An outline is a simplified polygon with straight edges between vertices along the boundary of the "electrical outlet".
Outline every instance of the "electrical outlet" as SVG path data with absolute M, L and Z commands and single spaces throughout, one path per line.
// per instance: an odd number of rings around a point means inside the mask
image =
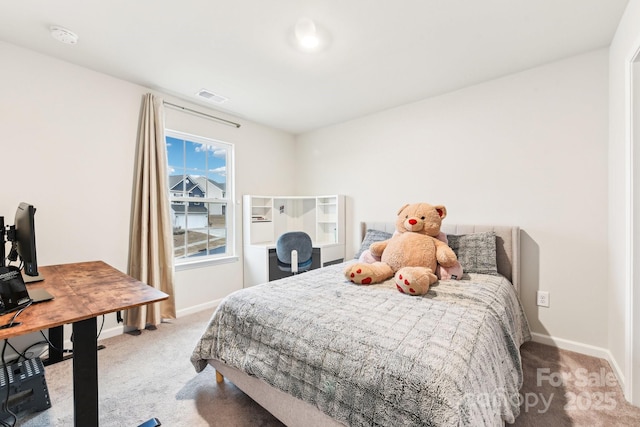
M 545 307 L 549 307 L 550 305 L 549 291 L 537 291 L 537 305 L 540 306 Z

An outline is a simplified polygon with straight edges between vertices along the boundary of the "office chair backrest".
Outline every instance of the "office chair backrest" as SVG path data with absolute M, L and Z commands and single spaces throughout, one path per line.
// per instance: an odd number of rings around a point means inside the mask
M 283 271 L 290 271 L 294 273 L 310 270 L 312 262 L 312 242 L 310 236 L 306 233 L 299 231 L 283 233 L 278 239 L 276 243 L 276 253 L 278 261 L 278 267 Z

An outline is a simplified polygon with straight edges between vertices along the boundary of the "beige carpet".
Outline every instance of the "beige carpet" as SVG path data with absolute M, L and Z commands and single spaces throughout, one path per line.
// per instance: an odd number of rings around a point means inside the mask
M 107 347 L 99 352 L 100 426 L 135 427 L 151 417 L 157 417 L 164 426 L 178 427 L 219 426 L 229 427 L 282 426 L 280 422 L 227 381 L 217 386 L 215 380 L 215 371 L 209 367 L 202 374 L 196 374 L 188 359 L 211 314 L 210 310 L 160 325 L 157 331 L 145 331 L 139 336 L 124 335 L 100 341 Z M 522 348 L 525 383 L 521 391 L 523 401 L 521 414 L 516 421 L 515 426 L 640 426 L 640 409 L 627 404 L 606 361 L 534 343 L 527 343 Z M 71 361 L 66 361 L 46 368 L 46 377 L 52 401 L 52 408 L 37 414 L 22 414 L 17 426 L 73 426 L 73 414 Z
M 624 426 L 640 426 L 640 408 L 630 405 L 624 398 L 623 392 L 608 362 L 604 360 L 536 343 L 530 342 L 521 346 L 521 352 L 525 377 L 521 393 L 522 398 L 521 413 L 514 425 L 519 427 L 550 426 L 596 426 L 601 427 Z

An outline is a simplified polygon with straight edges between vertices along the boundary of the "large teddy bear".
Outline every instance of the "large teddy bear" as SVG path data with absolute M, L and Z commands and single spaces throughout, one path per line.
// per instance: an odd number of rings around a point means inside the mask
M 441 205 L 433 206 L 426 203 L 404 205 L 398 213 L 396 221 L 396 232 L 390 239 L 380 242 L 373 243 L 370 247 L 371 254 L 375 257 L 380 257 L 380 262 L 364 263 L 360 262 L 348 265 L 344 272 L 347 279 L 357 284 L 365 285 L 382 282 L 394 276 L 395 283 L 399 291 L 412 295 L 424 295 L 428 290 L 430 285 L 436 282 L 439 278 L 434 274 L 438 263 L 446 268 L 454 266 L 457 262 L 457 257 L 451 248 L 445 243 L 437 239 L 440 232 L 441 222 L 446 216 L 446 208 Z
M 456 261 L 453 266 L 445 268 L 440 264 L 438 263 L 435 274 L 439 280 L 461 280 L 464 272 L 462 267 L 459 261 Z M 370 249 L 366 249 L 361 254 L 358 259 L 359 262 L 368 263 L 372 263 L 380 261 L 380 257 L 374 257 L 371 253 Z M 437 239 L 448 245 L 448 236 L 442 231 L 438 234 Z M 397 234 L 397 230 L 396 232 L 393 234 Z

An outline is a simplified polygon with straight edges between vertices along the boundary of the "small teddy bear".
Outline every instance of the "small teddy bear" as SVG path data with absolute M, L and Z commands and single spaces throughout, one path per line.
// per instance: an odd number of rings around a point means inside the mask
M 382 282 L 393 276 L 398 290 L 411 295 L 424 295 L 432 284 L 439 280 L 435 274 L 438 263 L 446 268 L 455 266 L 457 257 L 451 248 L 445 243 L 437 239 L 440 232 L 441 222 L 446 216 L 446 208 L 441 205 L 433 206 L 426 203 L 406 204 L 399 210 L 396 222 L 396 232 L 390 239 L 380 242 L 373 243 L 370 247 L 371 255 L 380 258 L 379 262 L 349 264 L 345 269 L 344 273 L 347 279 L 354 283 L 365 285 Z

